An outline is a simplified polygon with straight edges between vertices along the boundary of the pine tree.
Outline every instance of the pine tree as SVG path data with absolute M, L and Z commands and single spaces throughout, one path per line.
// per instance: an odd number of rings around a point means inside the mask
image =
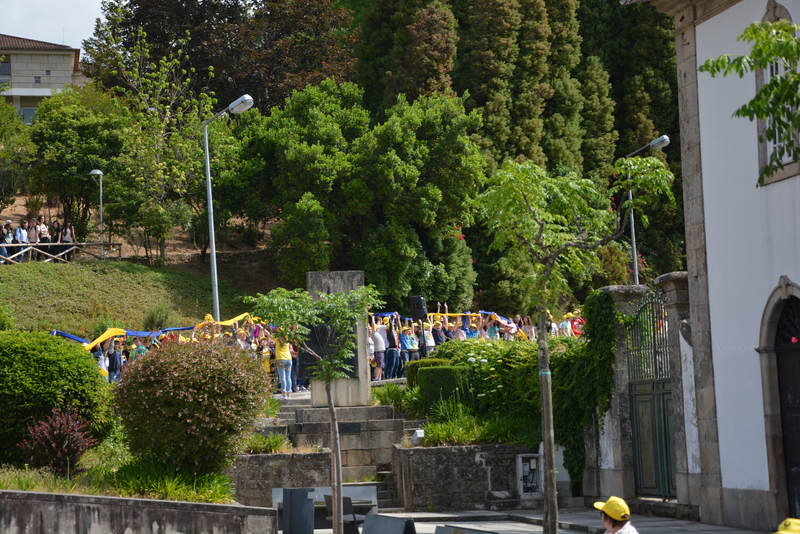
M 644 86 L 643 76 L 636 75 L 629 79 L 625 85 L 627 92 L 623 98 L 618 122 L 621 133 L 619 139 L 619 150 L 623 156 L 647 144 L 659 135 L 650 116 L 650 96 Z
M 456 31 L 456 21 L 448 5 L 437 0 L 417 10 L 413 21 L 406 29 L 408 33 L 409 41 L 402 58 L 396 61 L 396 73 L 388 73 L 387 90 L 389 104 L 394 103 L 397 94 L 405 94 L 408 101 L 414 101 L 420 94 L 429 96 L 435 93 L 452 93 L 451 79 L 458 38 Z
M 511 111 L 512 105 L 511 83 L 518 54 L 517 37 L 521 22 L 518 0 L 472 0 L 465 9 L 453 11 L 465 18 L 459 20 L 460 38 L 457 56 L 457 72 L 454 78 L 454 85 L 459 94 L 469 91 L 468 109 L 481 109 L 483 117 L 483 126 L 481 130 L 481 143 L 491 161 L 499 163 L 508 157 L 517 156 L 510 142 L 512 131 Z
M 582 114 L 582 127 L 585 132 L 581 151 L 583 159 L 584 176 L 589 177 L 600 183 L 605 184 L 607 180 L 614 172 L 614 155 L 619 134 L 614 128 L 614 112 L 615 102 L 610 95 L 611 87 L 608 74 L 605 70 L 600 60 L 595 56 L 589 56 L 585 61 L 580 73 L 580 77 L 584 106 Z
M 546 4 L 550 30 L 550 54 L 548 58 L 549 73 L 548 82 L 554 92 L 552 97 L 546 102 L 544 112 L 544 134 L 542 145 L 550 169 L 563 167 L 580 172 L 582 166 L 581 145 L 583 134 L 580 115 L 583 105 L 579 82 L 574 77 L 574 71 L 580 60 L 581 38 L 579 34 L 579 24 L 576 16 L 577 0 L 549 0 Z
M 521 23 L 518 39 L 519 53 L 512 81 L 512 95 L 513 103 L 511 114 L 513 126 L 510 142 L 513 147 L 513 155 L 516 159 L 525 158 L 543 166 L 546 160 L 541 144 L 543 133 L 543 124 L 542 115 L 545 100 L 552 96 L 552 91 L 545 80 L 548 70 L 547 60 L 550 50 L 550 32 L 544 0 L 520 0 L 519 7 Z

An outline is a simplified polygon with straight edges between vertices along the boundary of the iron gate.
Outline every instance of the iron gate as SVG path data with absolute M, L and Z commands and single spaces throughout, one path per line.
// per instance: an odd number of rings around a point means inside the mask
M 633 432 L 636 494 L 663 497 L 672 497 L 676 496 L 675 479 L 675 444 L 671 388 L 671 376 L 664 292 L 650 292 L 642 298 L 631 323 L 627 326 L 627 336 L 629 386 Z

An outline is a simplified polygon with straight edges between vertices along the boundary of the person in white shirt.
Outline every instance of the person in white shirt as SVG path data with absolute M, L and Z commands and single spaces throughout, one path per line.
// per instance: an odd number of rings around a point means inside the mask
M 372 341 L 374 345 L 374 354 L 376 362 L 376 365 L 373 369 L 374 374 L 373 379 L 377 381 L 382 379 L 383 370 L 385 366 L 385 352 L 387 345 L 386 330 L 384 325 L 376 323 L 374 315 L 371 317 L 372 337 Z
M 601 511 L 603 523 L 606 529 L 605 534 L 638 534 L 638 531 L 633 526 L 630 521 L 630 510 L 626 502 L 618 497 L 612 496 L 605 502 L 595 502 L 594 507 Z

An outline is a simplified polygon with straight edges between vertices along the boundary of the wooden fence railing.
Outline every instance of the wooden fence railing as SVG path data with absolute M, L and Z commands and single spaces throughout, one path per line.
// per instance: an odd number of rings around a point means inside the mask
M 2 255 L 2 248 L 6 249 L 5 257 L 0 257 L 0 261 L 4 261 L 7 264 L 18 264 L 25 261 L 30 261 L 34 258 L 40 261 L 66 263 L 79 256 L 86 255 L 100 260 L 113 258 L 119 260 L 121 259 L 122 243 L 55 243 L 43 244 L 0 244 L 0 255 Z

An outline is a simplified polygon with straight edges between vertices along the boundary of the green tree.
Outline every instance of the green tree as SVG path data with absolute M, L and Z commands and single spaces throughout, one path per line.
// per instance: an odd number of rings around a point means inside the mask
M 649 202 L 654 195 L 671 195 L 670 184 L 673 176 L 657 158 L 620 159 L 615 166 L 620 178 L 605 191 L 588 179 L 580 178 L 573 173 L 565 174 L 550 173 L 531 163 L 518 164 L 507 162 L 495 176 L 481 199 L 483 206 L 493 216 L 489 221 L 494 234 L 493 248 L 517 248 L 529 256 L 532 273 L 528 284 L 531 289 L 532 306 L 536 311 L 538 332 L 548 332 L 548 308 L 555 308 L 564 294 L 569 294 L 568 274 L 584 269 L 585 262 L 592 262 L 596 249 L 623 235 L 628 209 L 638 209 Z M 538 337 L 539 360 L 545 452 L 545 532 L 557 533 L 557 507 L 556 502 L 551 387 L 548 336 L 543 334 Z M 629 191 L 634 191 L 633 201 L 625 200 L 616 211 L 610 210 L 609 197 Z
M 550 32 L 550 54 L 548 58 L 549 73 L 546 79 L 554 95 L 545 103 L 544 114 L 544 135 L 542 144 L 550 169 L 560 166 L 579 172 L 582 166 L 581 146 L 584 132 L 581 127 L 581 113 L 584 104 L 580 89 L 580 84 L 575 77 L 575 70 L 580 60 L 581 37 L 578 32 L 579 26 L 576 14 L 577 4 L 576 0 L 551 0 L 546 3 Z
M 108 94 L 89 86 L 84 88 L 69 88 L 42 101 L 37 109 L 36 120 L 32 128 L 31 137 L 37 148 L 37 161 L 31 183 L 33 191 L 44 193 L 50 198 L 58 197 L 63 209 L 64 217 L 72 219 L 79 239 L 83 239 L 87 232 L 91 211 L 99 207 L 99 184 L 88 176 L 92 169 L 101 169 L 110 177 L 117 175 L 120 170 L 117 159 L 125 152 L 125 133 L 130 121 L 130 113 L 121 103 Z
M 521 22 L 518 0 L 471 0 L 459 21 L 460 37 L 457 59 L 458 66 L 453 82 L 458 93 L 466 96 L 466 109 L 481 111 L 484 125 L 480 131 L 481 146 L 486 150 L 490 163 L 500 164 L 505 158 L 517 156 L 510 142 L 513 128 L 511 120 L 512 107 L 512 80 L 519 51 L 517 40 Z
M 541 146 L 544 129 L 542 116 L 545 101 L 554 94 L 546 81 L 548 70 L 547 59 L 550 53 L 550 29 L 544 0 L 519 0 L 519 10 L 521 17 L 521 25 L 517 40 L 519 51 L 511 83 L 513 105 L 511 109 L 511 118 L 513 125 L 510 141 L 513 147 L 513 157 L 527 159 L 539 165 L 546 164 L 546 158 Z
M 414 101 L 419 95 L 446 94 L 451 92 L 451 73 L 453 69 L 457 42 L 456 21 L 448 4 L 435 0 L 429 4 L 416 10 L 412 23 L 407 26 L 409 42 L 401 59 L 396 60 L 396 73 L 388 72 L 387 91 L 392 102 L 396 102 L 396 95 L 404 93 L 409 101 Z
M 144 31 L 154 58 L 169 57 L 179 45 L 183 52 L 180 65 L 185 70 L 194 70 L 197 74 L 193 89 L 215 94 L 223 102 L 231 102 L 243 94 L 251 94 L 262 111 L 281 104 L 293 91 L 332 76 L 343 78 L 349 75 L 353 65 L 352 46 L 348 30 L 351 19 L 347 10 L 332 6 L 330 0 L 309 0 L 300 2 L 291 0 L 248 0 L 240 1 L 218 0 L 165 0 L 103 0 L 104 21 L 98 20 L 93 37 L 84 42 L 86 73 L 109 88 L 123 85 L 115 64 L 115 49 L 119 44 L 130 49 L 136 46 L 140 29 Z
M 582 94 L 585 103 L 582 113 L 582 125 L 585 135 L 581 148 L 583 160 L 584 175 L 604 183 L 610 178 L 613 172 L 613 164 L 616 145 L 619 134 L 614 128 L 614 109 L 615 103 L 610 95 L 611 89 L 609 82 L 609 77 L 599 59 L 593 55 L 585 59 L 585 64 L 580 74 Z
M 797 68 L 800 61 L 800 38 L 796 36 L 800 26 L 785 20 L 774 22 L 756 22 L 747 27 L 738 40 L 753 44 L 749 55 L 724 55 L 707 60 L 698 70 L 715 76 L 737 74 L 740 78 L 749 72 L 754 72 L 759 69 L 768 70 L 776 64 L 783 74 L 779 76 L 773 76 L 763 85 L 753 98 L 734 112 L 734 116 L 765 121 L 767 126 L 760 141 L 769 140 L 774 147 L 765 166 L 760 171 L 758 185 L 763 185 L 764 178 L 768 178 L 784 166 L 784 161 L 795 161 L 800 159 L 800 143 L 797 139 L 797 132 L 800 127 L 800 114 L 798 110 L 800 99 L 797 88 L 800 83 L 800 75 Z
M 412 291 L 436 291 L 437 299 L 467 304 L 471 298 L 472 269 L 470 249 L 462 243 L 460 227 L 472 224 L 473 203 L 483 183 L 483 156 L 469 135 L 481 125 L 478 113 L 465 114 L 463 100 L 442 95 L 420 96 L 412 105 L 402 97 L 387 113 L 386 121 L 371 128 L 369 113 L 360 104 L 362 93 L 356 85 L 328 80 L 316 87 L 309 87 L 287 100 L 284 109 L 275 109 L 264 121 L 252 120 L 252 128 L 243 134 L 247 140 L 242 149 L 246 181 L 250 185 L 275 221 L 271 250 L 288 256 L 279 265 L 282 277 L 301 283 L 302 269 L 364 269 L 367 281 L 376 285 L 391 306 L 401 306 Z
M 342 492 L 342 465 L 337 412 L 333 401 L 332 386 L 334 380 L 347 377 L 346 372 L 353 369 L 346 363 L 357 351 L 356 326 L 366 324 L 368 309 L 383 305 L 373 285 L 350 291 L 330 294 L 317 293 L 313 295 L 301 290 L 276 289 L 265 295 L 259 294 L 255 297 L 245 297 L 245 303 L 253 305 L 253 313 L 268 320 L 272 324 L 278 325 L 278 335 L 283 341 L 295 344 L 315 358 L 314 379 L 324 382 L 330 421 L 332 453 L 332 499 L 335 504 L 333 514 L 334 533 L 339 534 L 343 533 Z M 316 328 L 320 343 L 318 350 L 309 344 L 310 328 Z
M 164 257 L 166 240 L 175 228 L 188 227 L 193 207 L 196 213 L 203 209 L 204 160 L 201 145 L 202 119 L 211 115 L 212 98 L 205 93 L 196 94 L 191 90 L 195 72 L 182 69 L 181 63 L 188 60 L 180 49 L 156 61 L 152 60 L 150 47 L 141 31 L 133 48 L 118 47 L 116 64 L 125 92 L 126 102 L 132 111 L 134 120 L 125 138 L 125 151 L 119 158 L 121 166 L 117 179 L 110 183 L 108 208 L 112 218 L 119 221 L 129 241 L 143 247 L 147 258 L 152 262 L 156 254 Z
M 14 107 L 3 100 L 0 103 L 0 210 L 4 209 L 14 203 L 14 197 L 21 188 L 26 185 L 28 175 L 30 171 L 30 165 L 33 161 L 36 149 L 30 138 L 30 128 L 24 123 Z

